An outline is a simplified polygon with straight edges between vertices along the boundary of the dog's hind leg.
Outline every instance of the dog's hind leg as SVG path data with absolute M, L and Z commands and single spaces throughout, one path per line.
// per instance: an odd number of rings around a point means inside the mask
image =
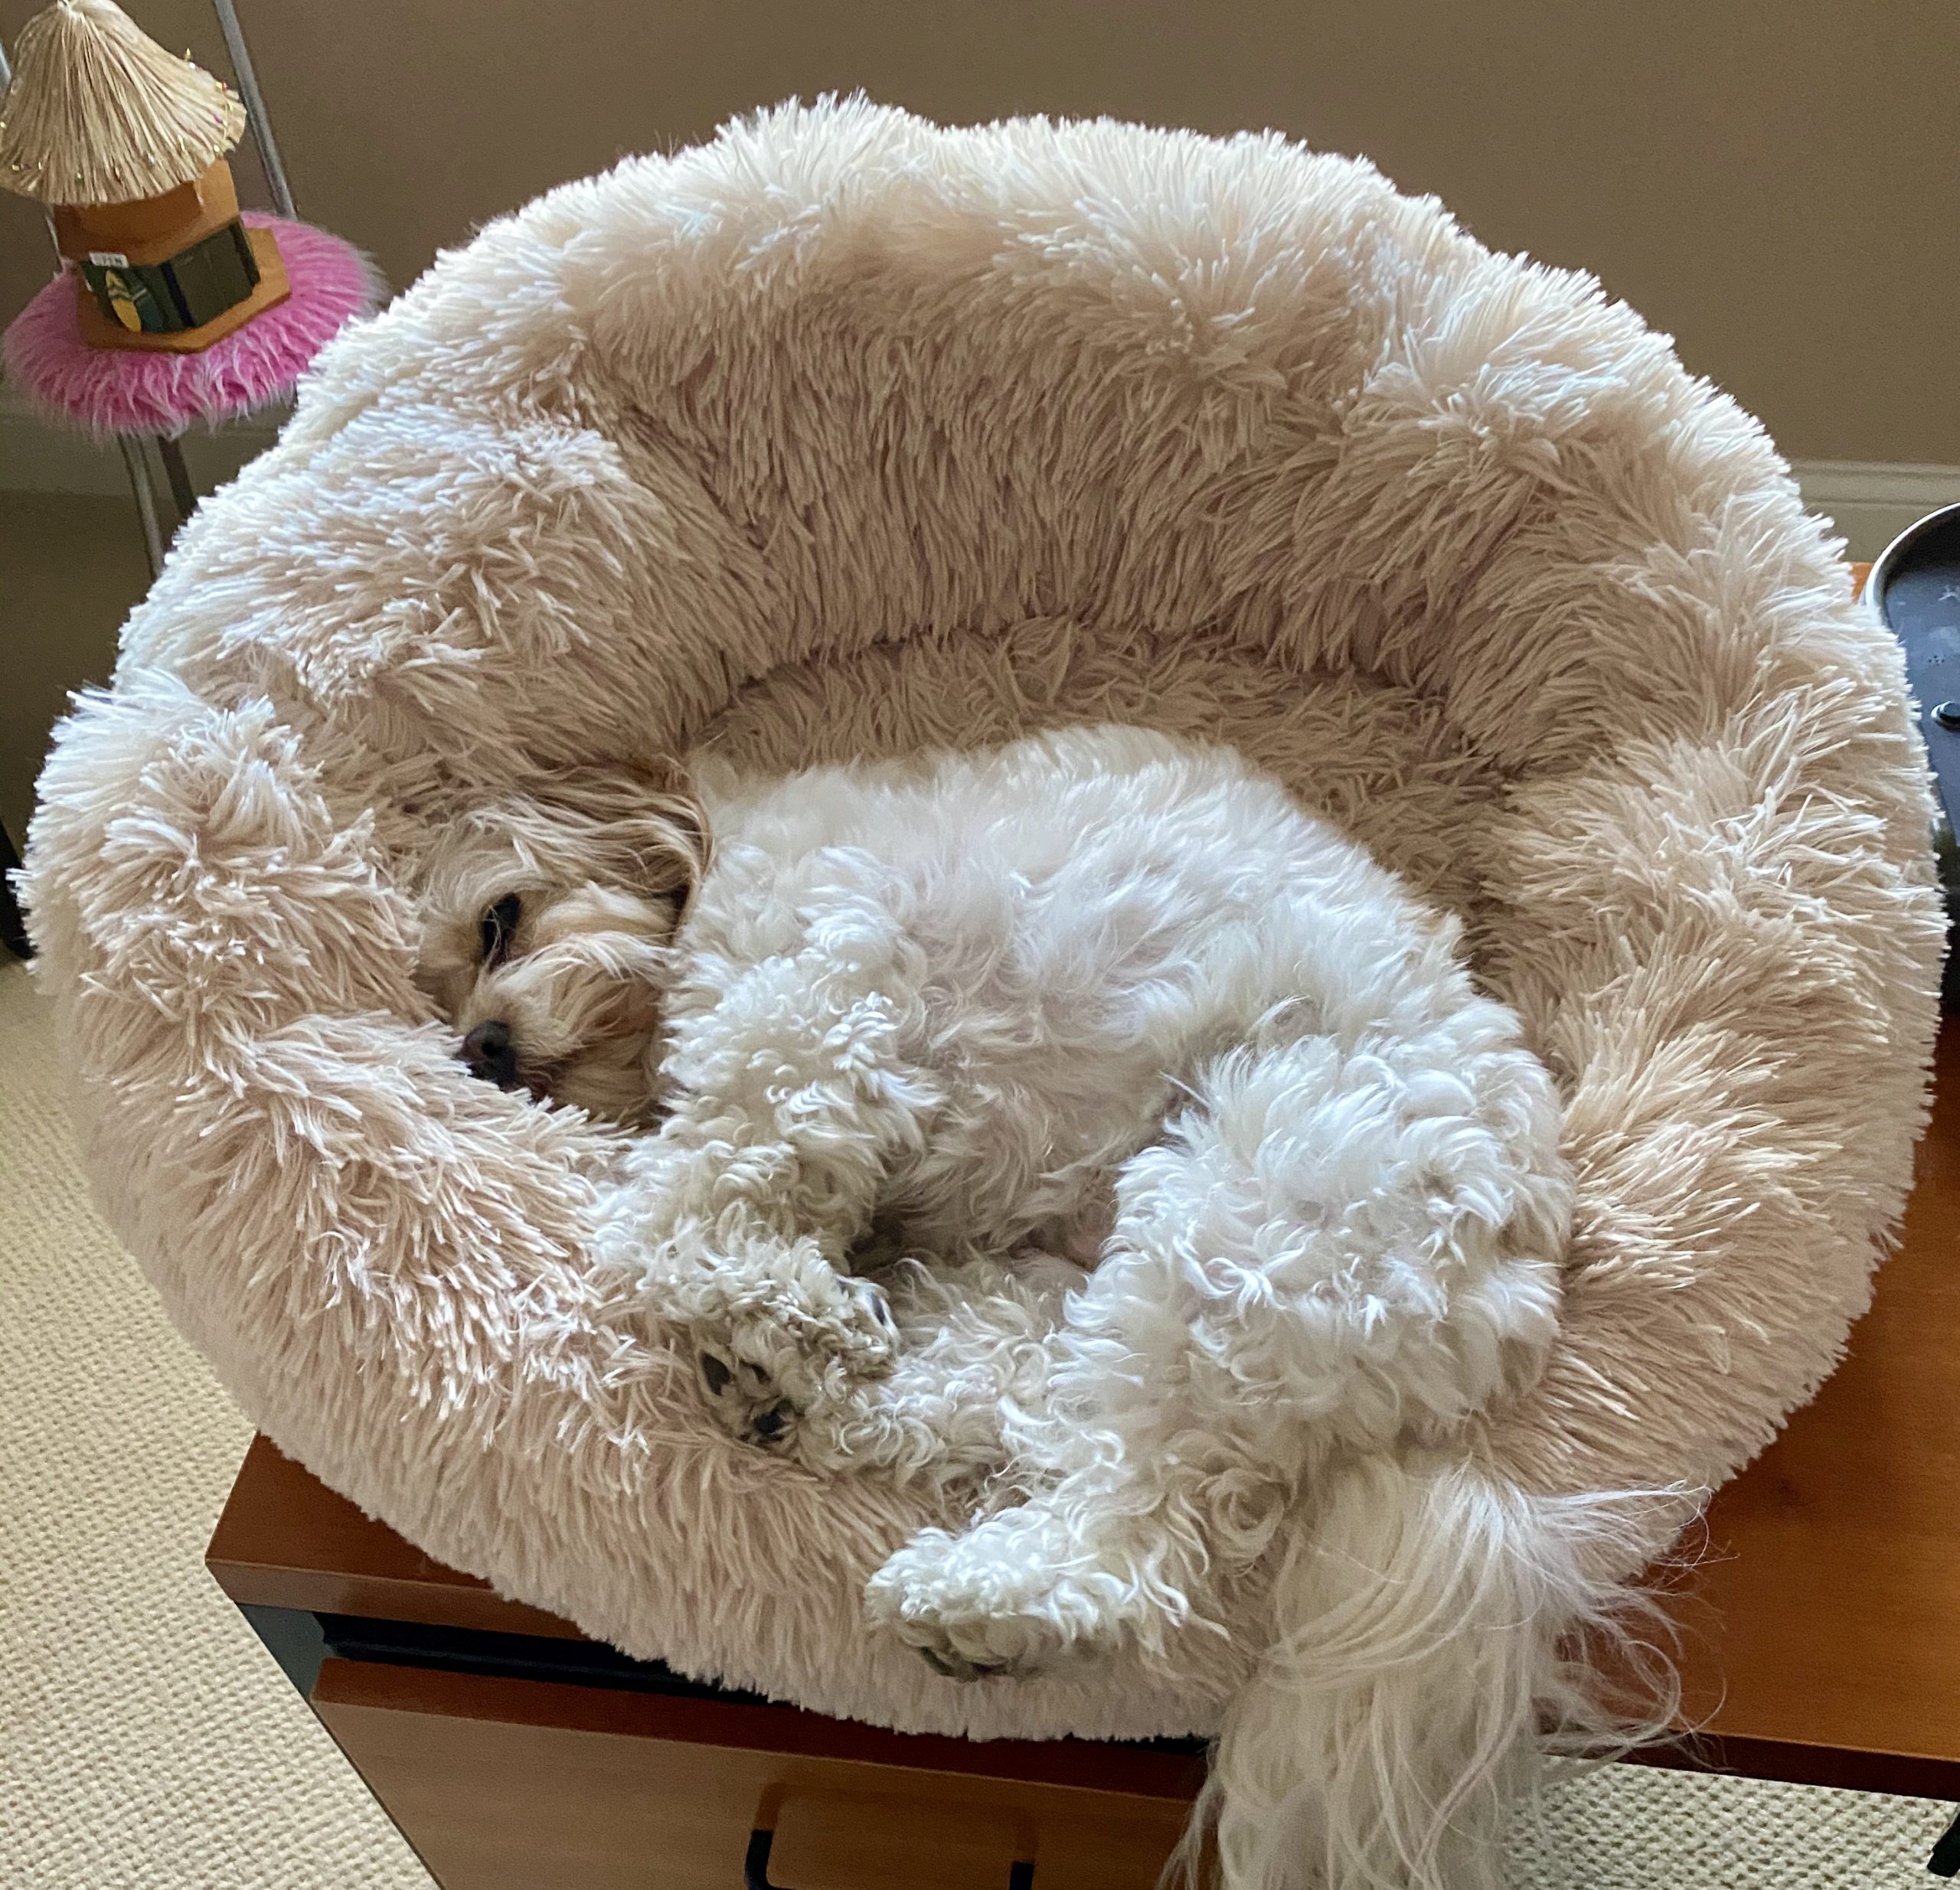
M 1007 1258 L 964 1255 L 956 1268 L 901 1261 L 891 1276 L 890 1304 L 899 1329 L 899 1348 L 890 1372 L 863 1397 L 800 1431 L 799 1455 L 826 1471 L 880 1467 L 901 1480 L 935 1485 L 975 1484 L 1001 1472 L 1007 1461 L 1003 1413 L 1038 1395 L 1047 1373 L 1046 1340 L 1060 1320 L 1065 1295 L 1083 1279 L 1079 1268 L 1031 1247 Z
M 1306 1476 L 1328 1455 L 1449 1433 L 1493 1396 L 1532 1377 L 1556 1323 L 1554 1248 L 1567 1199 L 1548 1085 L 1537 1064 L 1514 1047 L 1506 1014 L 1479 1004 L 1491 1028 L 1436 1042 L 1303 1040 L 1221 1058 L 1200 1085 L 1201 1107 L 1171 1125 L 1164 1142 L 1132 1159 L 1119 1180 L 1118 1221 L 1102 1258 L 1052 1343 L 1045 1394 L 1009 1425 L 1018 1473 L 1033 1493 L 959 1536 L 926 1531 L 886 1563 L 867 1592 L 871 1612 L 949 1673 L 1025 1671 L 1128 1637 L 1155 1654 L 1185 1624 L 1206 1621 L 1211 1584 L 1262 1554 Z

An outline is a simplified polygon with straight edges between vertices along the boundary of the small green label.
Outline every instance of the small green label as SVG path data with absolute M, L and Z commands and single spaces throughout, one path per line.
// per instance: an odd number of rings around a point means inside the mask
M 166 312 L 146 278 L 161 273 L 128 264 L 106 267 L 91 262 L 83 264 L 83 273 L 103 313 L 130 332 L 170 332 L 181 325 Z

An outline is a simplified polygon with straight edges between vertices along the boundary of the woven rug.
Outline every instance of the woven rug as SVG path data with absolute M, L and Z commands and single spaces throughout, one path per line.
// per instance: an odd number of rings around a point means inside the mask
M 71 1147 L 48 1020 L 25 971 L 0 965 L 0 1884 L 19 1890 L 425 1890 L 428 1880 L 400 1838 L 201 1566 L 202 1549 L 247 1438 L 246 1428 L 90 1209 Z M 1947 1817 L 1946 1807 L 1919 1801 L 1607 1767 L 1562 1779 L 1515 1842 L 1513 1878 L 1520 1890 L 1886 1890 L 1925 1885 L 1922 1860 Z

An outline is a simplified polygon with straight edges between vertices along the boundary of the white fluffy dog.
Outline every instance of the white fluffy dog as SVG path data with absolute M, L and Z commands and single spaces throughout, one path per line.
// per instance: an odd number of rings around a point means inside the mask
M 1478 1789 L 1531 1709 L 1536 1654 L 1493 1653 L 1531 1599 L 1464 1443 L 1483 1411 L 1534 1379 L 1553 1334 L 1571 1200 L 1552 1087 L 1505 1008 L 1478 994 L 1459 960 L 1457 929 L 1230 752 L 1106 727 L 1044 736 L 995 752 L 743 780 L 703 765 L 691 785 L 601 770 L 564 776 L 469 818 L 430 870 L 424 971 L 480 1074 L 645 1125 L 647 1293 L 691 1333 L 704 1398 L 737 1437 L 829 1471 L 871 1461 L 995 1476 L 996 1504 L 962 1533 L 924 1532 L 871 1579 L 869 1614 L 949 1674 L 1022 1673 L 1126 1641 L 1158 1656 L 1297 1519 L 1274 1591 L 1278 1646 L 1247 1709 L 1221 1836 L 1236 1882 L 1292 1882 L 1302 1845 L 1342 1881 L 1432 1872 L 1455 1798 Z M 907 1360 L 959 1346 L 956 1314 L 901 1337 L 874 1273 L 899 1258 L 1023 1285 L 1061 1315 L 1014 1353 L 1014 1377 L 921 1374 Z M 1338 1679 L 1293 1670 L 1317 1645 Z

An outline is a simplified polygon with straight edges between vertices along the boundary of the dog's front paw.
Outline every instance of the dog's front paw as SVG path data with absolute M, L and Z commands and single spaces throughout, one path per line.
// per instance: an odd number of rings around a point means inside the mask
M 1009 1510 L 958 1536 L 939 1529 L 925 1529 L 893 1555 L 871 1578 L 866 1591 L 867 1616 L 872 1625 L 896 1634 L 937 1672 L 957 1679 L 1029 1676 L 1068 1660 L 1096 1657 L 1112 1648 L 1125 1626 L 1123 1585 L 1113 1574 L 1082 1572 L 1079 1549 L 1056 1520 Z
M 827 1445 L 830 1434 L 856 1413 L 870 1384 L 890 1371 L 897 1341 L 897 1330 L 882 1290 L 871 1281 L 834 1275 L 823 1290 L 784 1295 L 743 1291 L 730 1294 L 724 1304 L 699 1308 L 691 1331 L 697 1379 L 711 1412 L 740 1441 L 781 1456 L 804 1455 L 828 1464 L 835 1454 Z

